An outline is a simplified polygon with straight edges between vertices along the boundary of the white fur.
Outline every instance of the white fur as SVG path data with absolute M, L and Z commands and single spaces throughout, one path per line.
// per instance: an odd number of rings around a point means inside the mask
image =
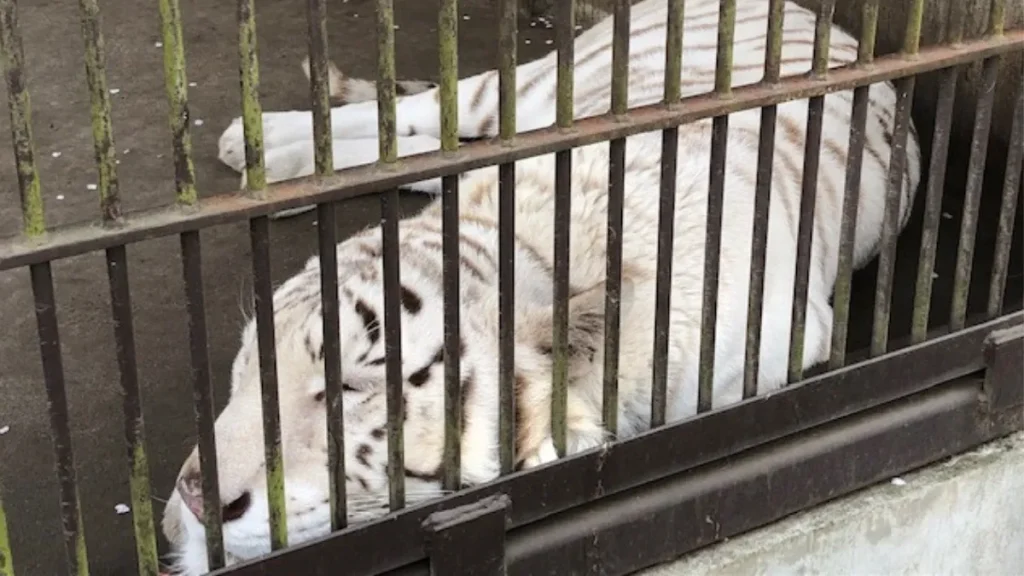
M 379 228 L 374 227 L 338 245 L 342 360 L 347 488 L 353 521 L 383 515 L 387 499 L 384 384 L 383 331 L 371 337 L 383 319 Z M 275 317 L 290 544 L 305 541 L 329 531 L 325 409 L 315 396 L 323 387 L 323 363 L 316 356 L 323 339 L 318 260 L 314 259 L 275 292 Z M 460 186 L 462 376 L 467 392 L 462 451 L 462 482 L 473 485 L 498 475 L 498 188 L 496 167 L 466 174 Z M 549 426 L 552 305 L 554 157 L 545 155 L 516 164 L 516 348 L 518 459 L 527 468 L 555 459 Z M 404 433 L 409 501 L 441 496 L 440 483 L 418 477 L 439 471 L 443 441 L 443 365 L 435 361 L 443 339 L 440 206 L 436 201 L 419 215 L 400 223 L 401 282 L 421 303 L 402 310 L 402 369 L 408 405 Z M 608 440 L 601 426 L 604 281 L 607 234 L 608 144 L 597 144 L 572 151 L 569 345 L 578 352 L 570 363 L 568 452 L 597 447 Z M 660 132 L 629 137 L 626 148 L 622 318 L 619 369 L 619 436 L 627 437 L 649 428 L 661 146 Z M 668 367 L 668 420 L 678 420 L 696 412 L 711 120 L 680 126 Z M 720 407 L 741 399 L 759 110 L 731 114 L 729 122 L 714 372 L 714 406 Z M 799 101 L 779 105 L 765 281 L 759 392 L 777 390 L 786 380 L 807 102 Z M 225 544 L 231 558 L 249 558 L 269 551 L 255 324 L 248 322 L 232 372 L 232 399 L 215 424 L 223 502 L 250 491 L 254 505 L 244 516 L 225 525 Z M 827 95 L 808 296 L 804 368 L 828 357 L 833 315 L 829 300 L 835 278 L 852 94 Z M 859 267 L 875 254 L 882 226 L 895 93 L 889 84 L 871 87 L 854 258 Z M 632 7 L 630 107 L 657 102 L 662 96 L 665 0 L 648 0 Z M 264 114 L 268 172 L 274 181 L 312 173 L 311 114 L 294 111 Z M 713 86 L 718 0 L 690 0 L 686 8 L 683 84 L 686 95 L 708 92 Z M 611 22 L 606 20 L 577 38 L 576 109 L 579 118 L 608 110 Z M 376 161 L 376 104 L 362 101 L 332 110 L 336 166 L 340 168 Z M 750 84 L 761 79 L 768 3 L 763 0 L 738 1 L 734 85 Z M 519 67 L 518 117 L 521 132 L 553 123 L 554 54 Z M 397 116 L 400 154 L 436 150 L 440 116 L 432 89 L 400 99 Z M 496 130 L 497 80 L 492 71 L 459 83 L 459 128 L 464 137 L 492 136 Z M 191 576 L 205 571 L 202 530 L 174 493 L 165 515 L 164 530 L 180 555 L 179 573 Z M 815 16 L 787 3 L 783 75 L 808 71 Z M 911 129 L 899 222 L 904 224 L 920 175 L 919 148 Z M 221 137 L 220 159 L 237 170 L 243 169 L 241 124 L 236 120 Z M 832 67 L 855 59 L 855 41 L 842 30 L 832 30 Z M 182 466 L 182 475 L 196 471 L 196 453 Z M 437 181 L 409 187 L 436 193 Z M 478 106 L 470 105 L 477 88 L 484 89 Z

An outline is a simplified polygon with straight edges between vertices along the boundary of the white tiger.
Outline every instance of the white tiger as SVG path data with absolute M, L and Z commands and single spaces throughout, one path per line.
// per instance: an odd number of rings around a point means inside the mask
M 352 521 L 368 520 L 387 511 L 381 244 L 380 227 L 372 227 L 338 245 L 347 484 Z M 289 537 L 291 545 L 329 533 L 329 519 L 319 266 L 315 258 L 278 289 L 274 299 Z M 471 486 L 498 476 L 498 284 L 497 169 L 470 172 L 461 179 L 461 354 L 465 422 L 462 440 L 462 482 Z M 440 205 L 438 201 L 400 224 L 406 482 L 411 502 L 439 496 L 443 437 L 442 293 Z M 554 158 L 545 156 L 516 163 L 515 363 L 517 408 L 516 464 L 527 468 L 556 458 L 549 430 L 551 360 Z M 572 151 L 570 346 L 573 350 L 568 410 L 568 447 L 570 454 L 604 443 L 600 411 L 609 147 L 604 142 Z M 649 427 L 661 134 L 629 137 L 626 148 L 623 298 L 619 392 L 619 434 L 626 438 Z M 676 420 L 695 413 L 710 145 L 710 120 L 680 127 L 668 370 L 668 420 Z M 233 367 L 231 400 L 216 422 L 221 498 L 225 505 L 224 540 L 229 563 L 267 553 L 270 547 L 262 441 L 256 326 L 249 320 Z M 741 399 L 754 190 L 760 111 L 732 113 L 729 126 L 714 382 L 715 407 Z M 765 281 L 759 391 L 776 390 L 786 379 L 807 102 L 795 101 L 779 105 Z M 836 273 L 852 93 L 827 95 L 809 284 L 804 367 L 828 358 L 832 317 L 829 299 Z M 871 87 L 854 257 L 859 267 L 875 254 L 880 237 L 896 96 L 890 84 Z M 666 0 L 647 0 L 632 7 L 629 106 L 658 103 L 663 94 Z M 198 457 L 195 450 L 183 465 L 162 522 L 181 574 L 194 575 L 206 571 L 204 533 L 199 520 Z M 575 39 L 576 117 L 596 116 L 609 110 L 612 22 L 607 19 Z M 296 111 L 264 114 L 267 168 L 271 181 L 312 174 L 313 154 L 310 112 Z M 719 0 L 690 0 L 686 6 L 682 79 L 686 96 L 713 89 Z M 369 99 L 332 109 L 335 165 L 339 168 L 376 161 L 377 108 Z M 519 131 L 548 127 L 555 121 L 555 53 L 517 69 Z M 733 85 L 751 84 L 762 79 L 768 5 L 765 0 L 737 1 Z M 397 111 L 398 144 L 402 155 L 438 149 L 439 113 L 436 90 L 423 84 L 399 100 Z M 459 134 L 466 138 L 495 136 L 497 128 L 497 73 L 491 70 L 459 82 Z M 816 15 L 797 5 L 786 3 L 782 75 L 809 71 Z M 910 131 L 899 218 L 904 225 L 920 178 L 920 154 L 914 130 Z M 237 119 L 221 137 L 220 158 L 238 171 L 244 169 L 242 127 Z M 373 83 L 347 79 L 334 71 L 334 97 L 350 100 L 375 98 Z M 841 66 L 856 59 L 856 40 L 837 28 L 831 34 L 830 66 Z M 410 187 L 433 193 L 440 183 L 429 180 Z

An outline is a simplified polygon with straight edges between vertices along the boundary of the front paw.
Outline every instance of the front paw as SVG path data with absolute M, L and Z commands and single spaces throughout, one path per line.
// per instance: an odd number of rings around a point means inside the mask
M 268 151 L 285 147 L 296 142 L 312 139 L 312 120 L 309 112 L 297 111 L 271 112 L 263 114 L 263 149 Z M 234 119 L 227 129 L 222 133 L 218 144 L 219 148 L 218 157 L 222 162 L 238 172 L 243 172 L 246 164 L 244 128 L 241 117 Z

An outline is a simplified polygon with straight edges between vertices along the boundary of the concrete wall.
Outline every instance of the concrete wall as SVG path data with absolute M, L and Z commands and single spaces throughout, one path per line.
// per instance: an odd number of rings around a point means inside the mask
M 1024 573 L 1024 433 L 1019 433 L 971 452 L 893 480 L 706 549 L 678 561 L 643 571 L 638 576 L 704 576 L 791 575 L 852 576 L 897 575 L 1014 576 Z

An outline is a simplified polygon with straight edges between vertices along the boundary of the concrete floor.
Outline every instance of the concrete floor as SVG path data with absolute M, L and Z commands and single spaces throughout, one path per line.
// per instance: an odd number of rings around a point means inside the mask
M 130 515 L 116 515 L 115 505 L 129 502 L 119 383 L 109 315 L 109 294 L 102 253 L 58 261 L 54 266 L 62 344 L 75 452 L 92 573 L 113 576 L 135 573 Z M 53 456 L 28 274 L 20 270 L 0 274 L 0 323 L 7 332 L 0 342 L 0 459 L 0 469 L 18 574 L 34 575 L 65 574 Z M 33 107 L 33 123 L 49 225 L 92 219 L 97 213 L 96 193 L 86 189 L 95 179 L 78 14 L 66 1 L 34 0 L 18 6 Z M 147 442 L 155 495 L 166 496 L 182 459 L 195 441 L 179 244 L 174 237 L 144 242 L 129 248 L 137 348 L 147 427 Z M 164 91 L 158 17 L 155 4 L 108 0 L 101 3 L 106 36 L 109 88 L 120 90 L 112 99 L 122 192 L 127 210 L 167 203 L 174 194 Z M 190 91 L 191 117 L 204 123 L 192 128 L 198 181 L 203 196 L 236 189 L 238 176 L 216 161 L 216 138 L 239 109 L 235 14 L 234 4 L 182 0 Z M 202 232 L 211 362 L 219 407 L 225 399 L 228 371 L 242 323 L 240 307 L 252 282 L 245 222 Z M 259 2 L 257 9 L 264 109 L 306 108 L 308 97 L 299 62 L 306 49 L 305 4 L 300 2 Z M 331 53 L 336 62 L 355 75 L 374 75 L 373 0 L 345 0 L 329 3 Z M 396 0 L 398 75 L 436 77 L 435 4 L 420 0 Z M 479 72 L 496 62 L 494 9 L 490 0 L 463 0 L 460 47 L 462 74 Z M 313 214 L 274 224 L 273 270 L 277 283 L 295 272 L 316 247 Z M 0 238 L 16 234 L 21 223 L 10 146 L 0 146 Z M 894 310 L 895 334 L 906 333 L 917 246 L 912 240 L 901 246 Z M 343 237 L 375 220 L 378 203 L 373 197 L 347 202 L 341 210 Z M 944 241 L 935 298 L 948 303 L 953 256 L 951 238 L 959 224 L 956 217 L 943 220 Z M 546 51 L 550 31 L 523 23 L 519 57 L 525 62 Z M 870 269 L 857 276 L 856 310 L 869 310 L 874 277 Z M 852 347 L 864 346 L 871 314 L 858 313 L 852 331 Z M 1019 304 L 1021 291 L 1020 249 L 1016 250 L 1011 274 L 1010 299 Z M 983 260 L 990 253 L 994 225 L 983 224 L 978 251 Z M 403 209 L 411 211 L 422 205 L 424 198 L 408 195 Z M 959 214 L 957 194 L 950 193 L 945 212 Z M 941 322 L 948 306 L 941 304 L 933 320 Z M 2 114 L 0 132 L 9 134 L 8 117 Z M 983 204 L 983 218 L 991 218 L 992 201 Z M 975 269 L 987 277 L 988 266 L 982 262 Z M 912 225 L 909 238 L 919 237 L 919 228 Z M 996 146 L 990 153 L 999 158 L 1006 154 Z M 955 151 L 951 157 L 962 162 L 966 155 Z M 951 190 L 963 185 L 951 177 Z

